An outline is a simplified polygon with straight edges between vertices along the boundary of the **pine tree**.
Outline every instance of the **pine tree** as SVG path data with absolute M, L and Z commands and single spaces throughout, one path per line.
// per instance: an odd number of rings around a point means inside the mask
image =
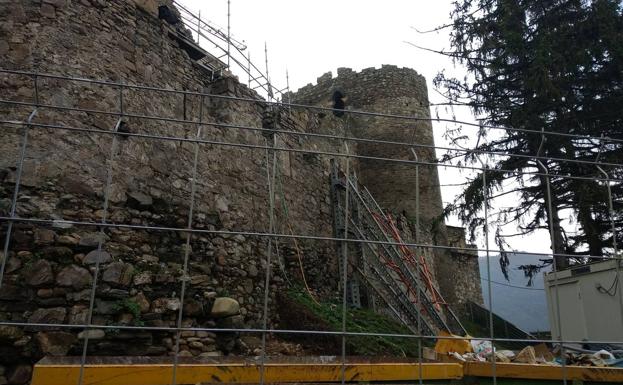
M 605 182 L 590 178 L 605 178 L 593 163 L 598 162 L 613 164 L 623 163 L 623 10 L 620 2 L 611 0 L 458 0 L 452 13 L 451 52 L 444 52 L 466 67 L 469 76 L 462 80 L 446 77 L 442 71 L 435 79 L 435 84 L 453 104 L 468 105 L 484 124 L 474 153 L 446 153 L 445 160 L 455 159 L 468 164 L 477 163 L 475 152 L 489 151 L 513 156 L 489 155 L 490 169 L 486 174 L 487 185 L 483 186 L 481 173 L 468 181 L 462 193 L 448 210 L 453 211 L 473 230 L 484 223 L 480 216 L 484 203 L 484 188 L 492 198 L 511 180 L 521 199 L 516 207 L 502 209 L 496 219 L 499 225 L 515 221 L 520 224 L 520 234 L 527 234 L 552 224 L 553 253 L 578 254 L 578 260 L 583 261 L 582 255 L 600 256 L 611 251 L 613 236 Z M 568 235 L 561 224 L 560 213 L 567 209 L 572 210 L 579 224 L 580 232 Z M 623 186 L 620 180 L 611 183 L 615 212 L 623 211 Z M 612 179 L 620 179 L 623 175 L 621 167 L 611 165 L 604 168 Z M 619 241 L 623 240 L 623 217 L 615 219 Z M 558 268 L 566 267 L 569 259 L 560 255 L 554 259 Z M 458 143 L 466 139 L 452 130 L 446 133 Z M 507 127 L 506 131 L 487 130 L 487 126 Z M 582 179 L 561 178 L 560 175 L 571 175 Z M 549 219 L 548 207 L 551 203 L 553 210 Z M 542 131 L 556 134 L 541 135 Z

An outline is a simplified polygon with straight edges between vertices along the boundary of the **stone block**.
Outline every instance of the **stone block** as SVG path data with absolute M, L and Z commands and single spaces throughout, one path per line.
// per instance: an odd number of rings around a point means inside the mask
M 127 203 L 132 207 L 139 209 L 145 209 L 152 205 L 153 201 L 152 197 L 144 193 L 136 191 L 126 192 L 127 198 Z
M 75 335 L 71 333 L 58 331 L 51 332 L 38 332 L 35 338 L 40 350 L 44 355 L 59 356 L 63 356 L 67 354 L 77 339 Z
M 211 310 L 211 316 L 215 318 L 221 318 L 236 315 L 240 313 L 240 307 L 239 302 L 232 298 L 226 297 L 220 297 L 215 299 L 214 303 Z
M 6 274 L 10 274 L 18 270 L 22 267 L 22 263 L 21 260 L 15 257 L 9 257 L 5 267 L 5 272 Z
M 49 245 L 53 244 L 56 238 L 56 234 L 53 230 L 39 228 L 35 230 L 34 237 L 35 245 L 40 246 L 45 245 Z
M 98 232 L 91 233 L 87 233 L 80 236 L 79 245 L 86 247 L 94 247 L 92 248 L 98 247 L 100 242 L 104 243 L 108 241 L 109 237 L 105 234 Z
M 127 286 L 131 283 L 133 272 L 133 267 L 129 264 L 119 261 L 117 261 L 110 264 L 104 271 L 102 278 L 103 281 L 109 283 L 122 286 Z
M 26 270 L 23 275 L 24 280 L 28 285 L 33 286 L 40 286 L 50 284 L 54 282 L 54 277 L 51 265 L 48 261 L 44 259 L 40 259 L 31 264 Z
M 57 242 L 59 244 L 65 246 L 73 246 L 71 247 L 78 245 L 79 241 L 80 240 L 72 236 L 66 235 L 62 235 L 58 237 Z
M 80 290 L 87 286 L 91 284 L 92 278 L 90 272 L 86 269 L 75 265 L 71 265 L 64 268 L 58 273 L 56 278 L 56 282 L 59 286 L 72 287 L 77 290 Z
M 28 319 L 28 323 L 60 324 L 64 321 L 67 311 L 64 307 L 56 307 L 54 308 L 43 308 L 35 310 L 32 315 Z
M 121 310 L 121 306 L 120 305 L 117 301 L 112 301 L 96 300 L 95 309 L 98 314 L 105 315 L 112 315 L 116 314 Z
M 53 6 L 57 8 L 66 6 L 67 4 L 67 0 L 43 0 L 43 3 L 52 5 Z
M 40 11 L 42 16 L 48 18 L 55 18 L 56 16 L 56 12 L 54 7 L 50 4 L 45 3 L 41 5 Z
M 218 319 L 217 323 L 219 327 L 229 329 L 234 329 L 243 328 L 244 326 L 244 319 L 241 315 L 237 314 L 239 315 L 234 315 Z
M 23 330 L 20 328 L 15 326 L 1 325 L 0 326 L 0 342 L 8 342 L 12 341 L 17 340 L 23 336 Z
M 108 252 L 103 250 L 99 251 L 97 250 L 93 250 L 86 255 L 82 261 L 83 264 L 92 265 L 96 264 L 99 261 L 100 264 L 104 264 L 112 261 L 112 257 Z
M 136 6 L 155 17 L 159 16 L 158 15 L 158 8 L 159 2 L 158 2 L 154 0 L 133 0 Z
M 105 337 L 105 331 L 101 329 L 92 329 L 88 330 L 84 330 L 78 334 L 78 339 L 85 339 L 87 338 L 91 340 L 102 339 Z
M 145 313 L 149 311 L 150 307 L 150 303 L 149 301 L 143 293 L 144 292 L 140 292 L 133 297 L 131 297 L 131 300 L 137 304 L 139 308 L 141 313 Z
M 534 348 L 531 346 L 527 346 L 518 353 L 513 362 L 531 364 L 536 364 L 536 357 Z
M 185 316 L 193 317 L 195 316 L 199 316 L 203 314 L 203 308 L 202 303 L 198 301 L 191 298 L 185 300 L 184 305 L 183 311 Z
M 143 271 L 139 273 L 134 275 L 133 280 L 134 285 L 142 285 L 151 284 L 152 282 L 152 277 L 151 272 L 147 271 Z
M 159 298 L 151 302 L 151 311 L 159 314 L 167 312 L 174 312 L 179 310 L 180 302 L 178 298 Z

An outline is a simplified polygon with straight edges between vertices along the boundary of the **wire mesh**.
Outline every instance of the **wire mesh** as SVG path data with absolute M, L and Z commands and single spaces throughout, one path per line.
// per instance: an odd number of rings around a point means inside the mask
M 6 214 L 0 216 L 5 234 L 2 262 L 0 266 L 0 291 L 6 283 L 4 279 L 15 239 L 15 226 L 22 224 L 92 228 L 98 233 L 92 279 L 89 285 L 85 319 L 71 323 L 25 320 L 0 319 L 0 325 L 24 328 L 52 328 L 83 332 L 78 385 L 85 383 L 84 369 L 90 355 L 89 342 L 96 330 L 119 333 L 156 332 L 172 336 L 173 368 L 170 384 L 177 384 L 177 368 L 182 361 L 181 346 L 183 333 L 226 333 L 259 334 L 261 338 L 258 362 L 259 383 L 266 383 L 265 369 L 269 354 L 267 340 L 271 335 L 323 336 L 340 339 L 339 349 L 331 353 L 340 357 L 340 382 L 353 381 L 347 375 L 349 340 L 358 341 L 362 338 L 376 338 L 417 340 L 417 370 L 413 377 L 423 384 L 423 344 L 438 340 L 461 340 L 460 336 L 428 334 L 421 332 L 423 310 L 417 311 L 417 331 L 412 333 L 391 333 L 348 330 L 349 297 L 353 290 L 348 276 L 352 274 L 356 247 L 363 245 L 373 250 L 389 247 L 407 247 L 422 253 L 435 251 L 482 252 L 486 258 L 486 288 L 489 303 L 487 334 L 479 337 L 495 344 L 544 342 L 561 347 L 561 355 L 565 355 L 565 344 L 621 344 L 621 341 L 571 341 L 563 339 L 558 280 L 554 285 L 554 304 L 559 334 L 550 338 L 501 338 L 495 335 L 491 260 L 492 256 L 506 251 L 489 247 L 489 200 L 486 178 L 496 173 L 515 174 L 512 170 L 490 169 L 484 160 L 479 167 L 419 159 L 416 149 L 458 152 L 491 158 L 509 156 L 502 153 L 353 136 L 349 134 L 348 121 L 343 135 L 270 128 L 246 123 L 205 121 L 206 109 L 218 110 L 223 102 L 233 102 L 251 106 L 259 104 L 271 109 L 332 114 L 335 109 L 309 105 L 258 100 L 250 98 L 151 87 L 24 71 L 0 70 L 3 76 L 24 76 L 32 79 L 32 100 L 0 99 L 4 115 L 0 122 L 6 131 L 13 129 L 21 133 L 14 170 L 14 185 Z M 107 239 L 111 232 L 143 232 L 179 240 L 180 275 L 172 281 L 179 285 L 179 297 L 172 286 L 166 286 L 176 314 L 172 325 L 106 324 L 94 319 L 94 315 L 102 305 L 102 285 L 108 285 L 101 268 Z M 264 269 L 260 326 L 254 328 L 241 325 L 219 326 L 190 326 L 184 324 L 188 289 L 194 285 L 190 272 L 192 239 L 203 236 L 236 237 L 257 240 Z M 101 160 L 105 177 L 101 186 L 101 210 L 97 211 L 98 219 L 20 216 L 20 194 L 25 166 L 29 168 L 29 138 L 34 132 L 38 140 L 47 135 L 51 138 L 73 135 L 110 140 L 110 147 L 102 146 L 108 155 L 94 156 L 96 162 Z M 339 327 L 335 330 L 304 330 L 281 328 L 272 322 L 275 295 L 273 283 L 276 275 L 274 269 L 281 261 L 278 244 L 294 240 L 339 245 L 340 255 L 335 261 L 340 266 L 339 285 Z M 169 223 L 112 219 L 110 199 L 120 173 L 137 171 L 121 169 L 117 163 L 127 161 L 119 150 L 121 141 L 136 141 L 131 145 L 158 146 L 165 143 L 190 146 L 192 157 L 185 162 L 160 164 L 187 182 L 189 189 L 186 209 L 172 214 Z M 344 165 L 343 228 L 331 236 L 317 231 L 280 231 L 276 223 L 276 207 L 286 200 L 285 196 L 277 197 L 280 157 L 292 154 L 338 158 Z M 484 247 L 463 247 L 427 242 L 420 234 L 420 205 L 420 168 L 427 170 L 447 167 L 482 172 L 484 196 L 482 235 Z M 351 182 L 352 162 L 358 160 L 398 164 L 415 168 L 416 231 L 413 242 L 363 238 L 355 226 L 357 215 L 361 215 L 351 203 L 357 194 L 357 185 Z M 246 170 L 262 176 L 266 186 L 266 198 L 257 205 L 258 217 L 267 220 L 256 223 L 234 223 L 223 229 L 199 227 L 196 220 L 197 190 L 215 182 L 199 165 L 211 161 L 208 147 L 239 151 L 238 156 L 257 157 L 257 170 Z M 547 218 L 552 218 L 550 182 L 554 178 L 599 181 L 607 185 L 613 244 L 610 259 L 619 260 L 614 209 L 610 184 L 623 182 L 606 171 L 622 165 L 618 163 L 573 159 L 550 158 L 539 153 L 515 155 L 540 165 L 541 170 L 522 174 L 544 177 L 548 185 Z M 54 94 L 53 86 L 60 83 L 102 87 L 109 89 L 111 109 L 105 110 L 53 103 L 40 98 L 41 91 Z M 159 95 L 168 103 L 183 105 L 181 117 L 129 110 L 128 98 L 151 98 L 140 93 Z M 360 144 L 406 147 L 414 159 L 355 154 L 349 148 Z M 599 170 L 600 177 L 550 173 L 543 161 L 589 164 Z M 415 123 L 444 120 L 346 109 L 345 115 L 379 118 Z M 562 135 L 599 142 L 620 143 L 620 139 L 587 137 L 555 132 L 522 130 L 542 137 Z M 317 150 L 314 146 L 294 148 L 291 141 L 326 140 L 334 143 L 334 150 Z M 238 175 L 231 179 L 231 196 L 244 197 L 244 189 L 236 186 L 246 176 Z M 577 254 L 529 252 L 535 256 L 550 258 L 571 258 Z M 115 119 L 111 128 L 93 124 L 92 117 Z M 497 384 L 496 356 L 491 354 L 492 379 Z M 623 318 L 623 296 L 619 285 L 616 293 Z M 475 125 L 475 129 L 505 130 L 504 128 Z M 421 290 L 416 290 L 415 304 L 422 304 Z M 137 131 L 128 131 L 124 125 L 131 121 Z M 568 382 L 563 358 L 563 384 Z M 620 261 L 616 266 L 616 278 L 620 281 Z M 76 139 L 76 148 L 84 144 Z M 184 164 L 191 167 L 182 171 Z M 553 224 L 548 222 L 551 234 Z

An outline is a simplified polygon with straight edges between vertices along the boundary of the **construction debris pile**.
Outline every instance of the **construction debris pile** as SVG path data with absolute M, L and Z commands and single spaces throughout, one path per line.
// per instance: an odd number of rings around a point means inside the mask
M 564 356 L 564 365 L 606 367 L 623 367 L 623 350 L 610 351 L 603 349 L 596 351 L 569 348 L 565 348 L 562 352 L 558 345 L 552 349 L 545 343 L 529 345 L 518 351 L 503 349 L 496 349 L 489 340 L 477 339 L 468 337 L 467 339 L 457 339 L 439 338 L 433 351 L 428 353 L 427 358 L 441 361 L 476 362 L 490 362 L 493 354 L 496 362 L 507 363 L 520 363 L 536 365 L 547 365 L 558 366 L 563 364 L 562 356 Z

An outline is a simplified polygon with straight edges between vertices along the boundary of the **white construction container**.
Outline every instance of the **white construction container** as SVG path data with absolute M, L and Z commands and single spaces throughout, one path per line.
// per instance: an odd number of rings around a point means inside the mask
M 621 296 L 622 287 L 621 276 L 617 276 L 617 261 L 620 267 L 620 275 L 623 275 L 623 266 L 620 261 L 612 259 L 603 261 L 577 266 L 554 273 L 550 272 L 545 274 L 544 280 L 552 338 L 557 339 L 559 335 L 559 326 L 557 315 L 556 297 L 558 298 L 560 311 L 562 339 L 566 341 L 601 341 L 618 342 L 623 341 L 623 300 Z

